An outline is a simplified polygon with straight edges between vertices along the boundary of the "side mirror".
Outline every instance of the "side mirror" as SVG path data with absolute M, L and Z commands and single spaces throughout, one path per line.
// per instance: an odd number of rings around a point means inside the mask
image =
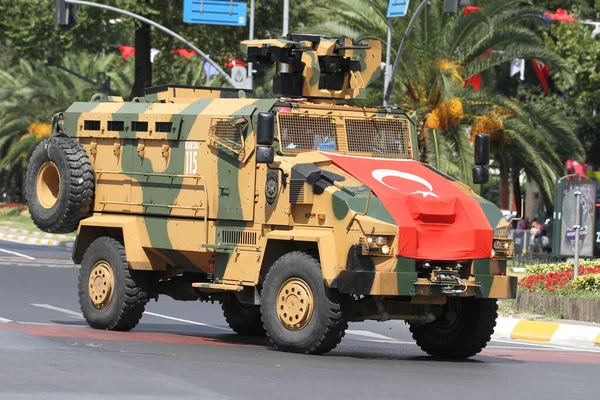
M 258 145 L 262 145 L 271 146 L 274 141 L 274 119 L 275 117 L 273 113 L 265 112 L 259 112 L 257 119 L 257 130 L 256 137 Z
M 486 184 L 489 180 L 489 170 L 485 167 L 479 166 L 472 168 L 473 183 L 476 184 Z
M 475 161 L 475 165 L 481 166 L 488 165 L 490 160 L 490 136 L 486 134 L 477 134 L 476 136 L 474 149 Z
M 274 160 L 275 150 L 273 147 L 260 146 L 256 148 L 256 163 L 259 164 L 268 164 L 273 163 Z

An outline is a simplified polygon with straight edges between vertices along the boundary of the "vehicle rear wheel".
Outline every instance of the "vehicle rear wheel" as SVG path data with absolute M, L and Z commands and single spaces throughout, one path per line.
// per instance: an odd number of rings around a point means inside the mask
M 235 296 L 231 296 L 231 298 L 222 301 L 221 305 L 225 319 L 232 330 L 241 335 L 252 336 L 264 336 L 265 332 L 261 317 L 260 306 L 256 305 L 241 303 Z
M 410 328 L 413 338 L 422 350 L 430 355 L 443 358 L 466 358 L 471 357 L 482 351 L 490 340 L 495 328 L 497 313 L 497 299 L 463 298 L 450 298 L 447 303 L 444 314 L 433 322 L 426 324 L 411 323 Z
M 110 237 L 100 237 L 92 242 L 84 254 L 79 272 L 78 292 L 81 311 L 88 324 L 93 328 L 109 330 L 126 331 L 134 328 L 142 317 L 148 298 L 146 277 L 138 271 L 131 270 L 128 265 L 123 245 L 118 241 Z
M 36 226 L 43 231 L 53 233 L 68 233 L 76 230 L 80 220 L 90 216 L 95 185 L 93 169 L 86 152 L 82 145 L 74 139 L 66 136 L 53 136 L 41 142 L 32 153 L 26 175 L 26 199 L 32 219 Z
M 275 348 L 283 351 L 310 354 L 323 354 L 335 348 L 344 335 L 348 325 L 346 311 L 347 298 L 336 291 L 325 286 L 319 262 L 314 258 L 304 252 L 296 251 L 284 255 L 275 262 L 266 275 L 261 294 L 261 303 L 262 318 L 267 335 Z

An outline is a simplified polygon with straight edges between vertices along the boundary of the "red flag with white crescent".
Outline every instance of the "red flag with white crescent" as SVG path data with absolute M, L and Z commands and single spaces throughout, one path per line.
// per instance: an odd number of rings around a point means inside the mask
M 468 260 L 482 258 L 491 258 L 493 229 L 478 201 L 467 193 L 468 187 L 462 188 L 423 164 L 413 160 L 395 160 L 358 157 L 327 153 L 322 153 L 333 161 L 335 165 L 353 176 L 369 187 L 384 205 L 399 227 L 397 256 L 425 260 Z

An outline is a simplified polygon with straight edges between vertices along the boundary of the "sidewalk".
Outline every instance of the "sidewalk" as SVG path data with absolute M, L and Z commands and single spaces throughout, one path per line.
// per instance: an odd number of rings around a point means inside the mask
M 540 343 L 546 343 L 570 346 L 600 346 L 600 324 L 575 321 L 560 320 L 556 321 L 540 321 L 507 317 L 498 317 L 494 334 L 494 338 L 501 339 L 514 339 Z
M 75 238 L 71 236 L 43 233 L 45 232 L 33 232 L 25 230 L 0 227 L 0 239 L 7 240 L 20 243 L 36 245 L 56 246 L 72 248 Z

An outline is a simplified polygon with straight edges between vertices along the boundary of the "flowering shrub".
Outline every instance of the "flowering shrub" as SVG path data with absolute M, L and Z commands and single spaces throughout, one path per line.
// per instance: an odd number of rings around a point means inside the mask
M 573 283 L 573 285 L 576 289 L 588 291 L 600 291 L 600 273 L 593 273 L 595 274 L 590 274 L 579 276 L 576 279 Z
M 527 265 L 525 272 L 526 276 L 544 274 L 551 272 L 558 272 L 563 271 L 574 268 L 574 262 L 560 262 L 562 263 L 541 264 Z M 599 263 L 595 260 L 580 260 L 579 265 L 581 267 L 594 267 Z
M 578 272 L 578 278 L 581 278 L 581 282 L 577 283 L 573 281 L 573 275 L 574 269 L 572 266 L 567 269 L 536 274 L 527 276 L 520 281 L 519 286 L 527 291 L 536 292 L 543 292 L 555 294 L 565 294 L 573 289 L 577 289 L 591 291 L 600 290 L 600 265 L 590 266 L 580 265 Z M 598 275 L 598 280 L 595 278 L 585 278 L 590 275 Z

